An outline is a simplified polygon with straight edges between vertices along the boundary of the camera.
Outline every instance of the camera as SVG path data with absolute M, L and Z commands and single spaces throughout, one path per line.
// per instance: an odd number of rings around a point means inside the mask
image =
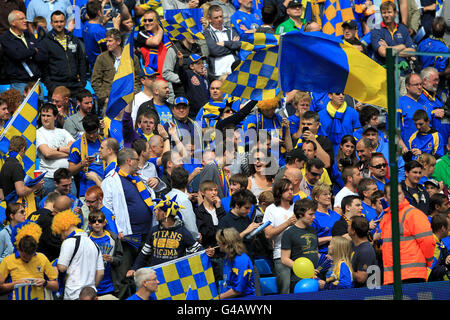
M 309 131 L 310 129 L 310 128 L 305 126 L 305 127 L 302 128 L 302 133 L 306 132 L 304 131 Z
M 352 166 L 353 164 L 353 160 L 350 158 L 343 158 L 339 160 L 339 164 L 343 166 L 342 167 Z

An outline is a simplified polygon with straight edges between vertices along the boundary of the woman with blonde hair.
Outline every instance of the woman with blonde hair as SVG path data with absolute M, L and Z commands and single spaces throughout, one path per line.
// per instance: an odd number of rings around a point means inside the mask
M 423 153 L 418 156 L 417 161 L 423 166 L 423 170 L 422 171 L 423 177 L 420 179 L 419 184 L 423 185 L 426 181 L 430 179 L 435 169 L 436 162 L 436 158 L 432 155 L 428 153 Z
M 354 277 L 353 277 L 351 261 L 352 245 L 352 241 L 340 236 L 336 236 L 332 238 L 329 247 L 329 256 L 332 261 L 332 265 L 326 276 L 326 280 L 319 280 L 319 285 L 320 289 L 345 289 L 354 287 Z
M 331 188 L 328 184 L 319 181 L 314 187 L 311 193 L 311 199 L 317 203 L 317 210 L 315 213 L 315 218 L 313 222 L 312 227 L 316 230 L 318 238 L 318 250 L 321 255 L 325 255 L 328 254 L 328 246 L 332 238 L 331 234 L 331 230 L 333 226 L 336 221 L 340 220 L 340 215 L 336 212 L 332 210 L 331 200 L 332 196 L 331 192 Z
M 249 256 L 247 255 L 245 247 L 238 231 L 232 227 L 219 230 L 216 234 L 216 238 L 220 251 L 224 252 L 225 256 L 223 270 L 223 284 L 220 289 L 219 299 L 226 299 L 238 297 L 253 296 L 255 295 L 255 290 L 254 269 L 253 264 Z

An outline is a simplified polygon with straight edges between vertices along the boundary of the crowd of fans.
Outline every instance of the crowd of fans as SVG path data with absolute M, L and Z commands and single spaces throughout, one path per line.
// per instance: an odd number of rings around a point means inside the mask
M 444 36 L 447 26 L 444 18 L 436 15 L 436 5 L 421 6 L 425 1 L 407 1 L 353 4 L 354 19 L 342 23 L 342 38 L 379 63 L 385 64 L 386 48 L 394 48 L 399 54 L 400 96 L 396 115 L 400 129 L 397 140 L 398 163 L 390 163 L 386 109 L 360 102 L 342 92 L 287 92 L 283 97 L 254 102 L 221 92 L 223 81 L 238 66 L 241 43 L 257 32 L 280 34 L 294 30 L 321 32 L 320 14 L 306 21 L 304 5 L 299 0 L 215 0 L 211 1 L 185 0 L 140 1 L 126 0 L 89 0 L 79 5 L 74 16 L 71 1 L 11 0 L 0 2 L 0 126 L 2 130 L 37 80 L 41 79 L 37 135 L 37 171 L 46 174 L 41 182 L 27 186 L 22 161 L 28 146 L 23 136 L 13 136 L 0 173 L 0 200 L 15 192 L 17 196 L 7 202 L 0 238 L 0 289 L 14 299 L 19 299 L 18 287 L 32 286 L 32 299 L 149 299 L 159 283 L 150 267 L 205 249 L 210 258 L 221 299 L 261 294 L 257 261 L 265 261 L 277 279 L 277 294 L 293 293 L 300 279 L 294 271 L 295 260 L 305 256 L 313 263 L 320 290 L 371 286 L 379 269 L 384 284 L 392 284 L 392 244 L 390 202 L 390 177 L 394 164 L 398 170 L 398 197 L 401 228 L 402 282 L 449 280 L 450 109 L 447 105 L 449 65 L 447 57 L 413 56 L 412 51 L 449 52 Z M 122 57 L 124 42 L 134 36 L 134 98 L 114 120 L 105 116 L 111 87 Z M 166 10 L 203 8 L 203 39 L 171 40 L 160 23 Z M 35 198 L 36 211 L 27 214 L 23 199 Z M 255 236 L 252 232 L 267 221 L 271 223 Z M 318 1 L 319 10 L 323 13 L 324 1 Z

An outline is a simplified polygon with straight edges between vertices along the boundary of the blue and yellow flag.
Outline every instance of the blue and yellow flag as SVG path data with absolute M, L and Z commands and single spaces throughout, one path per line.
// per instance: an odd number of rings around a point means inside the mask
M 205 39 L 202 33 L 203 28 L 200 20 L 203 15 L 203 9 L 196 8 L 194 9 L 182 9 L 166 10 L 164 14 L 165 20 L 161 21 L 163 29 L 170 39 L 182 40 L 186 38 L 189 39 Z
M 322 19 L 322 32 L 327 34 L 339 36 L 343 34 L 342 23 L 348 20 L 355 20 L 352 5 L 350 0 L 326 0 Z
M 114 77 L 109 96 L 106 112 L 106 116 L 113 120 L 129 103 L 131 103 L 134 97 L 134 81 L 135 77 L 134 73 L 133 46 L 134 35 L 130 35 L 123 49 L 119 65 Z
M 5 125 L 0 137 L 0 155 L 4 160 L 9 150 L 9 141 L 14 136 L 22 136 L 26 139 L 27 143 L 26 153 L 22 159 L 24 170 L 27 176 L 34 178 L 34 174 L 36 157 L 36 134 L 38 110 L 39 86 L 39 79 L 24 100 Z
M 436 0 L 436 9 L 435 9 L 436 11 L 435 16 L 438 17 L 442 15 L 442 11 L 444 0 Z
M 280 87 L 285 93 L 295 89 L 304 91 L 321 92 L 343 92 L 361 102 L 387 108 L 387 78 L 386 69 L 348 43 L 339 38 L 319 32 L 306 32 L 292 31 L 283 35 L 281 39 L 281 47 L 279 61 Z
M 253 100 L 262 100 L 275 98 L 281 94 L 278 84 L 278 72 L 277 61 L 280 35 L 262 33 L 249 34 L 249 42 L 242 42 L 240 56 L 242 61 L 236 69 L 226 78 L 221 87 L 221 91 L 235 97 Z
M 199 252 L 152 267 L 156 273 L 159 284 L 157 292 L 153 294 L 157 300 L 185 300 L 188 293 L 189 299 L 196 300 L 214 300 L 218 299 L 218 294 L 211 262 L 205 251 Z

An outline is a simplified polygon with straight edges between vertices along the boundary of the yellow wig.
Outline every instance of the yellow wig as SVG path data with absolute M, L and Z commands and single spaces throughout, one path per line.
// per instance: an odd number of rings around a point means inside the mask
M 257 103 L 257 107 L 261 110 L 266 110 L 270 109 L 275 108 L 277 107 L 280 100 L 280 99 L 276 97 L 271 99 L 262 100 Z
M 16 227 L 13 231 L 12 236 L 13 240 L 14 240 L 13 244 L 17 249 L 19 242 L 20 244 L 20 240 L 26 236 L 32 236 L 38 244 L 42 234 L 42 230 L 40 226 L 36 223 L 29 221 L 25 221 L 25 222 L 18 225 Z
M 55 215 L 53 219 L 52 226 L 52 232 L 55 234 L 60 235 L 63 231 L 67 230 L 72 226 L 76 226 L 81 223 L 81 221 L 79 217 L 69 209 L 61 212 Z

